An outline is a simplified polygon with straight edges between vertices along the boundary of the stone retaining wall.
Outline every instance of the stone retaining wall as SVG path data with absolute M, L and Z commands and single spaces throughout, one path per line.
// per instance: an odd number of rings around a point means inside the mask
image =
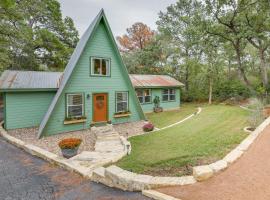
M 270 124 L 270 116 L 264 122 L 235 148 L 222 159 L 208 165 L 197 166 L 193 167 L 193 176 L 173 177 L 155 177 L 147 175 L 138 174 L 124 170 L 114 165 L 110 166 L 107 168 L 102 167 L 95 170 L 93 172 L 92 180 L 96 182 L 102 183 L 111 187 L 115 187 L 123 190 L 134 191 L 140 191 L 152 189 L 161 187 L 182 185 L 193 184 L 199 181 L 203 181 L 224 170 L 231 164 L 241 157 L 244 153 L 250 146 L 264 129 Z

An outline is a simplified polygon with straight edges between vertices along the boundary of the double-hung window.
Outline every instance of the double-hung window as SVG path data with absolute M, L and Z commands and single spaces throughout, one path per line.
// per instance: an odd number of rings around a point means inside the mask
M 91 75 L 94 76 L 110 76 L 110 59 L 104 58 L 91 57 Z
M 137 89 L 136 92 L 138 98 L 140 103 L 142 104 L 145 103 L 151 103 L 151 89 Z
M 66 111 L 66 117 L 69 118 L 78 118 L 83 116 L 84 114 L 84 101 L 83 96 L 85 96 L 81 93 L 77 93 L 73 94 L 67 94 L 66 97 L 67 106 Z
M 123 112 L 127 112 L 128 110 L 128 92 L 116 92 L 116 113 Z
M 162 92 L 162 101 L 175 101 L 176 97 L 175 98 L 176 92 L 175 94 L 175 89 L 164 89 Z

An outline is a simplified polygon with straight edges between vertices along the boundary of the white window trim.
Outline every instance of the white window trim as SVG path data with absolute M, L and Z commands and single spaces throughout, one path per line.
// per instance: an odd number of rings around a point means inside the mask
M 142 97 L 143 101 L 144 102 L 140 102 L 140 104 L 145 104 L 152 103 L 151 99 L 152 101 L 152 90 L 150 89 L 138 89 L 136 90 L 141 90 L 142 92 L 142 96 L 136 96 L 139 97 L 137 98 Z M 150 101 L 149 102 L 145 102 L 145 97 L 149 97 L 148 96 L 150 97 Z M 143 91 L 148 90 L 149 90 L 149 95 L 143 95 L 146 93 Z
M 91 63 L 90 75 L 93 76 L 99 76 L 108 77 L 112 74 L 110 74 L 111 70 L 111 62 L 110 58 L 98 57 L 90 57 Z M 104 60 L 108 61 L 108 66 L 106 66 L 107 73 L 106 75 L 102 75 L 102 69 L 99 74 L 95 74 L 94 71 L 94 59 Z M 101 63 L 103 62 L 100 62 L 100 68 L 102 68 Z
M 162 92 L 162 101 L 165 102 L 171 102 L 176 101 L 176 90 L 173 88 L 169 88 L 167 89 L 163 89 Z M 163 100 L 163 96 L 168 96 L 168 100 Z M 169 92 L 164 94 L 163 91 L 165 90 L 169 90 L 167 91 Z M 171 100 L 171 96 L 174 96 L 175 97 L 174 100 Z M 175 93 L 170 93 L 170 90 L 173 90 L 174 92 Z
M 118 113 L 128 111 L 129 107 L 129 92 L 127 91 L 120 91 L 122 92 L 117 92 L 115 93 L 116 97 L 115 96 L 116 102 L 115 101 L 116 104 L 116 113 Z M 117 94 L 120 93 L 126 93 L 127 97 L 127 100 L 126 101 L 122 101 L 118 102 L 117 98 Z M 125 110 L 118 110 L 118 103 L 127 103 L 127 109 Z
M 66 116 L 67 118 L 71 117 L 71 116 L 68 116 L 69 107 L 76 106 L 82 106 L 82 115 L 74 116 L 72 116 L 72 117 L 77 118 L 75 117 L 80 117 L 84 116 L 84 94 L 82 93 L 70 93 L 66 95 Z M 68 100 L 69 96 L 73 96 L 74 95 L 81 95 L 82 97 L 82 104 L 74 105 L 70 105 L 68 104 Z

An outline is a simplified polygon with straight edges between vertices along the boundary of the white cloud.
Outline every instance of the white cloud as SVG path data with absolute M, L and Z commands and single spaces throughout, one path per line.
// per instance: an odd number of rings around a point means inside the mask
M 156 29 L 156 22 L 158 18 L 158 14 L 160 10 L 165 11 L 167 6 L 171 4 L 176 2 L 176 0 L 118 0 L 59 0 L 61 4 L 61 8 L 64 16 L 68 16 L 73 19 L 76 27 L 79 31 L 80 35 L 84 32 L 101 8 L 104 8 L 107 17 L 113 32 L 115 36 L 124 34 L 127 28 L 131 26 L 134 22 L 142 22 L 146 24 L 152 28 L 152 29 Z

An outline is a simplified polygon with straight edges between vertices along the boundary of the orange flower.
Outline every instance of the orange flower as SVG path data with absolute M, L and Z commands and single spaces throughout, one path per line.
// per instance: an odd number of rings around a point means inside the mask
M 74 149 L 76 148 L 81 144 L 82 140 L 78 138 L 66 138 L 68 139 L 64 139 L 58 143 L 59 147 L 62 149 Z

